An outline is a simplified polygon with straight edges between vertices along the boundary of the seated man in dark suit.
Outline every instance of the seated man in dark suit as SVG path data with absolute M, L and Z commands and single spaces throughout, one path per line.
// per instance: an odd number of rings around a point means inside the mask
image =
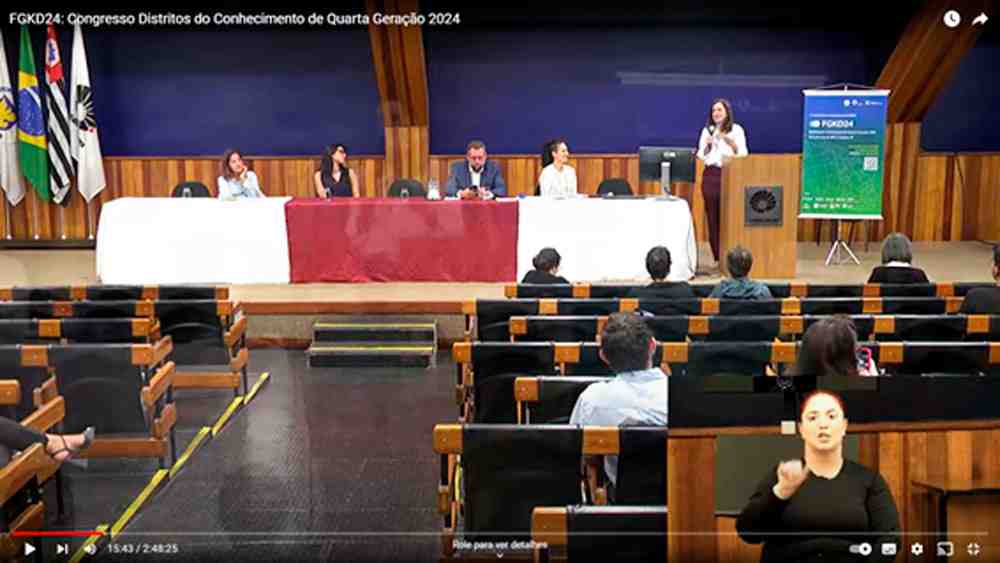
M 670 272 L 672 262 L 669 250 L 662 246 L 655 246 L 647 253 L 646 262 L 646 267 L 653 281 L 647 286 L 633 289 L 629 292 L 628 297 L 642 299 L 692 299 L 696 297 L 690 286 L 685 282 L 670 282 L 666 280 Z
M 993 262 L 992 275 L 999 285 L 992 287 L 975 288 L 969 291 L 965 297 L 961 306 L 960 313 L 965 314 L 1000 314 L 1000 245 L 995 245 L 993 249 Z
M 452 165 L 446 185 L 446 193 L 450 196 L 458 196 L 464 199 L 491 199 L 495 197 L 503 197 L 507 195 L 506 185 L 499 167 L 495 162 L 488 161 L 484 143 L 480 141 L 472 141 L 467 145 L 466 162 L 457 162 Z

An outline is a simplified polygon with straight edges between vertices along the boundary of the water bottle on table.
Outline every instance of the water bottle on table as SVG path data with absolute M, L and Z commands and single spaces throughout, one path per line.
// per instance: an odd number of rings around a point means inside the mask
M 428 188 L 427 199 L 432 200 L 437 200 L 441 199 L 438 183 L 437 179 L 432 179 L 428 181 Z

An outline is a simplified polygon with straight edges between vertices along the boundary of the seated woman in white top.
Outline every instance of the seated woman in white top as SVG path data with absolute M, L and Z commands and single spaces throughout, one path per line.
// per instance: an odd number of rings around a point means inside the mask
M 549 147 L 553 159 L 552 163 L 544 167 L 539 178 L 540 196 L 560 197 L 573 196 L 577 194 L 577 178 L 574 169 L 568 165 L 569 152 L 565 141 L 560 139 L 552 142 Z
M 255 173 L 247 168 L 238 150 L 230 149 L 224 153 L 222 161 L 222 175 L 218 177 L 218 200 L 231 200 L 247 198 L 260 198 L 265 197 L 259 186 L 258 179 Z

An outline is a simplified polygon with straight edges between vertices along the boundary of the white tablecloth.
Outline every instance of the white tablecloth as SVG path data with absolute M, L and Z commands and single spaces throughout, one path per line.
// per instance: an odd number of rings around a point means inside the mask
M 221 284 L 290 283 L 289 255 L 284 207 L 290 197 L 273 197 L 253 200 L 222 201 L 212 198 L 119 198 L 103 205 L 99 221 L 96 245 L 96 271 L 102 283 L 140 285 L 167 284 Z
M 697 264 L 697 249 L 691 210 L 684 199 L 559 199 L 528 197 L 520 200 L 518 225 L 517 272 L 518 282 L 532 267 L 532 259 L 542 247 L 554 247 L 562 257 L 559 274 L 573 282 L 641 280 L 650 278 L 644 266 L 646 254 L 652 246 L 663 245 L 670 251 L 672 262 L 669 281 L 684 281 L 694 277 Z

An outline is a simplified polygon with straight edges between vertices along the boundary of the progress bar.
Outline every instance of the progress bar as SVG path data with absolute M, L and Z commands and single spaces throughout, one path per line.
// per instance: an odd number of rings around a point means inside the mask
M 68 531 L 55 530 L 51 531 L 17 531 L 11 532 L 11 536 L 16 538 L 19 537 L 25 538 L 30 537 L 101 537 L 105 535 L 105 532 L 98 530 L 74 531 Z

